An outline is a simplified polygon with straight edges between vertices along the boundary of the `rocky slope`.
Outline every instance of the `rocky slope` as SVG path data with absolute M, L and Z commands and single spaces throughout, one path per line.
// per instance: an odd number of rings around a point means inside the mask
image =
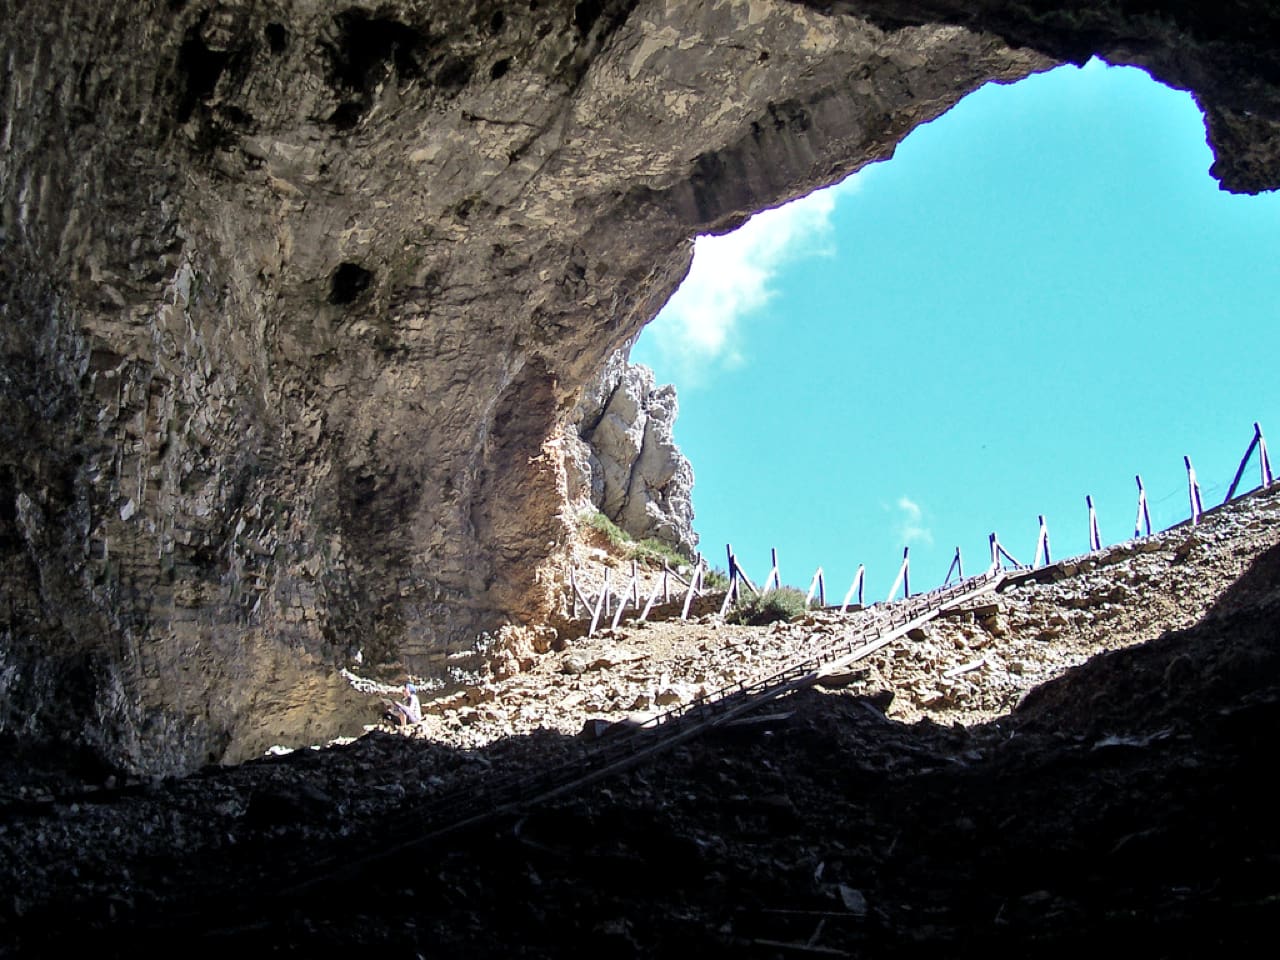
M 1239 582 L 1260 555 L 1280 543 L 1280 491 L 1212 516 L 1198 528 L 1182 527 L 1021 574 L 999 593 L 953 612 L 859 664 L 848 692 L 872 698 L 891 690 L 884 714 L 894 721 L 978 724 L 997 721 L 1015 710 L 1029 691 L 1107 652 L 1122 649 L 1171 632 L 1188 629 L 1242 605 Z M 617 630 L 576 638 L 527 663 L 523 670 L 427 701 L 423 734 L 462 748 L 476 748 L 510 736 L 549 729 L 573 736 L 590 720 L 644 719 L 668 707 L 734 685 L 739 679 L 763 677 L 856 635 L 902 601 L 844 615 L 816 611 L 804 620 L 761 628 L 730 625 L 706 615 L 693 624 L 675 621 L 635 624 L 629 614 Z M 1267 607 L 1277 599 L 1263 591 L 1246 605 Z
M 1223 185 L 1252 191 L 1279 183 L 1276 15 L 1268 3 L 1237 3 L 1228 16 L 1183 3 L 1027 3 L 560 0 L 463 4 L 407 0 L 372 7 L 297 0 L 65 0 L 56 6 L 1 0 L 0 15 L 0 666 L 0 738 L 134 771 L 166 772 L 256 754 L 274 735 L 302 739 L 313 720 L 337 728 L 351 713 L 335 669 L 356 651 L 425 668 L 484 628 L 541 616 L 558 585 L 533 571 L 563 548 L 564 464 L 546 443 L 607 357 L 636 334 L 682 277 L 694 233 L 727 229 L 747 215 L 888 156 L 905 133 L 987 80 L 1007 80 L 1095 51 L 1196 91 L 1206 109 Z M 319 700 L 334 706 L 321 717 L 290 705 Z
M 455 817 L 484 813 L 486 791 L 507 781 L 536 797 L 547 771 L 590 753 L 596 726 L 687 699 L 704 687 L 764 676 L 853 630 L 876 610 L 759 628 L 727 627 L 713 621 L 631 627 L 542 656 L 532 670 L 429 704 L 428 723 L 411 737 L 376 730 L 358 740 L 179 779 L 21 786 L 0 779 L 0 955 L 45 955 L 91 943 L 95 956 L 124 956 L 182 941 L 187 948 L 265 951 L 374 947 L 441 956 L 688 956 L 788 956 L 812 948 L 837 956 L 1058 955 L 1139 938 L 1155 954 L 1181 957 L 1213 946 L 1255 950 L 1270 938 L 1280 840 L 1264 788 L 1280 698 L 1280 653 L 1274 633 L 1280 586 L 1280 487 L 1188 527 L 1054 566 L 877 653 L 834 682 L 775 702 L 757 722 L 722 729 L 550 801 L 505 809 L 464 829 L 439 833 Z

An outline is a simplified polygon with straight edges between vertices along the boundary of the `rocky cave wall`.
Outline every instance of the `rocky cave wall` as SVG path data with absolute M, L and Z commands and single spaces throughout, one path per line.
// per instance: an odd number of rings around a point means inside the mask
M 335 727 L 347 701 L 333 668 L 361 648 L 367 660 L 398 658 L 420 672 L 488 626 L 539 617 L 555 584 L 535 572 L 564 543 L 565 464 L 547 441 L 601 365 L 654 314 L 687 270 L 690 240 L 886 157 L 913 126 L 939 115 L 971 89 L 1095 53 L 1140 66 L 1201 98 L 1224 186 L 1253 191 L 1280 183 L 1277 16 L 1266 2 L 1207 11 L 1187 2 L 1018 3 L 611 0 L 447 3 L 428 0 L 346 5 L 306 0 L 0 0 L 0 734 L 11 747 L 55 744 L 101 762 L 162 773 L 249 755 L 275 739 L 308 739 Z

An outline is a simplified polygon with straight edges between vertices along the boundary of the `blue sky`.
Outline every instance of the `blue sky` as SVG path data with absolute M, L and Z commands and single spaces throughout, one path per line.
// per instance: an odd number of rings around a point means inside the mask
M 1202 119 L 1188 94 L 1163 87 L 1138 70 L 1092 62 L 1084 68 L 1065 66 L 1009 86 L 988 85 L 906 139 L 890 161 L 868 166 L 840 185 L 755 217 L 733 235 L 699 239 L 690 276 L 631 352 L 680 392 L 676 439 L 694 464 L 696 526 L 708 559 L 722 568 L 728 541 L 751 576 L 765 576 L 770 547 L 778 548 L 784 581 L 805 587 L 817 565 L 826 570 L 829 595 L 842 596 L 860 562 L 867 566 L 867 600 L 884 599 L 909 544 L 913 590 L 938 585 L 959 545 L 970 573 L 985 565 L 990 531 L 1023 563 L 1034 553 L 1038 513 L 1046 516 L 1055 558 L 1088 550 L 1086 494 L 1094 496 L 1104 543 L 1131 537 L 1137 502 L 1134 474 L 1142 474 L 1157 529 L 1188 515 L 1183 454 L 1192 456 L 1208 505 L 1220 501 L 1258 421 L 1280 438 L 1275 369 L 1280 343 L 1275 294 L 1280 286 L 1280 193 L 1249 197 L 1223 193 L 1212 178 Z

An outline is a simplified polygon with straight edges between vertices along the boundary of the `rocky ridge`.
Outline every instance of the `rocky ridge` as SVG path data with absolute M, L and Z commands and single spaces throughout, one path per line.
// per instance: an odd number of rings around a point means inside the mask
M 570 416 L 565 458 L 570 502 L 598 510 L 635 540 L 656 539 L 690 558 L 695 554 L 698 538 L 693 529 L 693 468 L 674 441 L 673 429 L 679 406 L 674 385 L 656 386 L 653 372 L 644 366 L 631 364 L 624 349 L 610 358 L 599 378 L 586 389 Z
M 911 637 L 862 662 L 847 687 L 851 693 L 871 697 L 890 690 L 894 695 L 883 711 L 893 721 L 981 724 L 1009 715 L 1029 691 L 1100 655 L 1201 623 L 1211 612 L 1223 616 L 1230 606 L 1220 601 L 1224 586 L 1237 583 L 1255 557 L 1280 541 L 1280 493 L 1223 512 L 1198 527 L 1183 527 L 1052 564 L 1007 586 L 1001 593 L 934 621 Z M 689 624 L 673 621 L 638 624 L 625 617 L 618 630 L 560 643 L 509 676 L 426 702 L 425 736 L 471 749 L 506 737 L 548 728 L 572 736 L 589 721 L 642 721 L 668 707 L 733 685 L 742 678 L 763 678 L 856 634 L 900 605 L 901 601 L 849 614 L 817 610 L 804 620 L 761 628 L 729 625 L 708 614 Z

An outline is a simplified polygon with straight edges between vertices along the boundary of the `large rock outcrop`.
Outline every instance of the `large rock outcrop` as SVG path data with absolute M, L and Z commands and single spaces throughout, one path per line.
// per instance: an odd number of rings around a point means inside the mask
M 679 406 L 674 385 L 656 386 L 653 371 L 642 365 L 630 363 L 625 349 L 610 358 L 600 376 L 583 390 L 583 396 L 569 418 L 570 429 L 565 436 L 568 492 L 571 502 L 583 502 L 600 511 L 636 540 L 655 539 L 692 558 L 699 540 L 693 529 L 692 489 L 694 478 L 692 466 L 674 441 L 673 429 Z
M 452 3 L 424 0 L 346 6 L 307 0 L 0 0 L 0 735 L 88 750 L 105 761 L 159 772 L 244 755 L 315 720 L 308 702 L 341 703 L 331 669 L 357 647 L 427 670 L 440 650 L 501 621 L 538 617 L 552 584 L 534 572 L 562 544 L 563 464 L 544 444 L 577 400 L 577 391 L 656 311 L 686 271 L 691 239 L 884 158 L 913 126 L 938 115 L 974 87 L 1099 53 L 1195 91 L 1205 108 L 1224 186 L 1255 191 L 1280 184 L 1277 16 L 1269 3 L 1239 3 L 1228 13 L 1183 3 L 821 2 L 636 0 Z

